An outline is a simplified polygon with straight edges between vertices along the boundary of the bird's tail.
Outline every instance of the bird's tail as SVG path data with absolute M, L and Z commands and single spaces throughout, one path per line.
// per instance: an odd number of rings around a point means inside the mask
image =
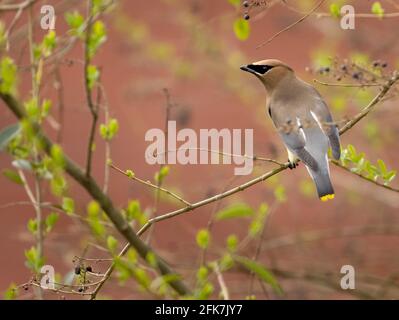
M 324 201 L 328 201 L 329 200 L 334 199 L 334 190 L 330 179 L 329 172 L 327 171 L 323 171 L 325 172 L 318 170 L 316 171 L 309 168 L 308 169 L 308 170 L 314 181 L 320 200 Z

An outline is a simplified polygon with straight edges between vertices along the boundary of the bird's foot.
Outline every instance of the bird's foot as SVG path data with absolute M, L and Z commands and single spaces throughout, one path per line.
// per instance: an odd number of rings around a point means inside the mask
M 297 160 L 293 162 L 289 159 L 288 160 L 289 163 L 288 168 L 292 170 L 293 169 L 295 169 L 298 165 L 299 167 L 299 161 Z

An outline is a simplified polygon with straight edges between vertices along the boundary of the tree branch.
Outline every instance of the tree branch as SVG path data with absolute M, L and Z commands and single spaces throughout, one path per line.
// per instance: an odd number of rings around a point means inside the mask
M 92 196 L 99 203 L 101 207 L 115 226 L 119 233 L 121 233 L 131 246 L 136 249 L 139 255 L 144 259 L 146 259 L 148 252 L 155 252 L 142 241 L 129 225 L 119 211 L 117 210 L 109 197 L 103 193 L 101 189 L 96 182 L 91 176 L 87 176 L 83 170 L 79 166 L 66 156 L 65 157 L 65 171 Z M 19 120 L 26 117 L 26 116 L 23 106 L 12 96 L 8 94 L 0 93 L 0 97 Z M 45 135 L 37 124 L 33 124 L 34 129 L 43 146 L 46 153 L 49 154 L 53 145 L 52 141 Z M 170 283 L 171 287 L 178 293 L 181 295 L 186 295 L 190 293 L 190 291 L 186 285 L 179 279 L 173 279 Z M 157 255 L 157 268 L 162 275 L 166 275 L 175 274 L 175 273 L 164 260 Z
M 334 164 L 336 166 L 359 177 L 378 186 L 386 189 L 391 191 L 399 193 L 399 189 L 395 188 L 392 187 L 371 179 L 369 179 L 360 173 L 355 172 L 351 171 L 351 169 L 343 165 L 338 161 L 334 160 L 329 161 Z

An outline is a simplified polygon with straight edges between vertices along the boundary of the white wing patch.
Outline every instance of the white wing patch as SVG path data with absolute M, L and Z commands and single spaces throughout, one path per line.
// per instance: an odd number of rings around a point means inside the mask
M 299 118 L 297 117 L 296 116 L 297 127 L 298 125 L 298 130 L 301 134 L 306 144 L 306 136 Z
M 312 111 L 310 111 L 310 112 L 312 116 L 319 126 L 322 131 L 323 131 L 323 127 L 315 113 Z

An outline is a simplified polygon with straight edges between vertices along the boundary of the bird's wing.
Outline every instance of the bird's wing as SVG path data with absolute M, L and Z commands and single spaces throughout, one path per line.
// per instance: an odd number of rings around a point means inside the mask
M 341 150 L 340 145 L 339 133 L 337 125 L 334 122 L 328 107 L 316 89 L 313 88 L 314 103 L 311 105 L 310 110 L 312 116 L 328 138 L 332 152 L 333 157 L 337 160 L 340 158 L 340 154 Z
M 272 105 L 274 106 L 269 106 L 270 114 L 274 124 L 288 149 L 298 156 L 305 164 L 311 168 L 316 171 L 318 168 L 317 162 L 310 152 L 307 150 L 306 145 L 307 140 L 300 118 L 294 115 L 286 113 L 284 108 L 277 105 Z

